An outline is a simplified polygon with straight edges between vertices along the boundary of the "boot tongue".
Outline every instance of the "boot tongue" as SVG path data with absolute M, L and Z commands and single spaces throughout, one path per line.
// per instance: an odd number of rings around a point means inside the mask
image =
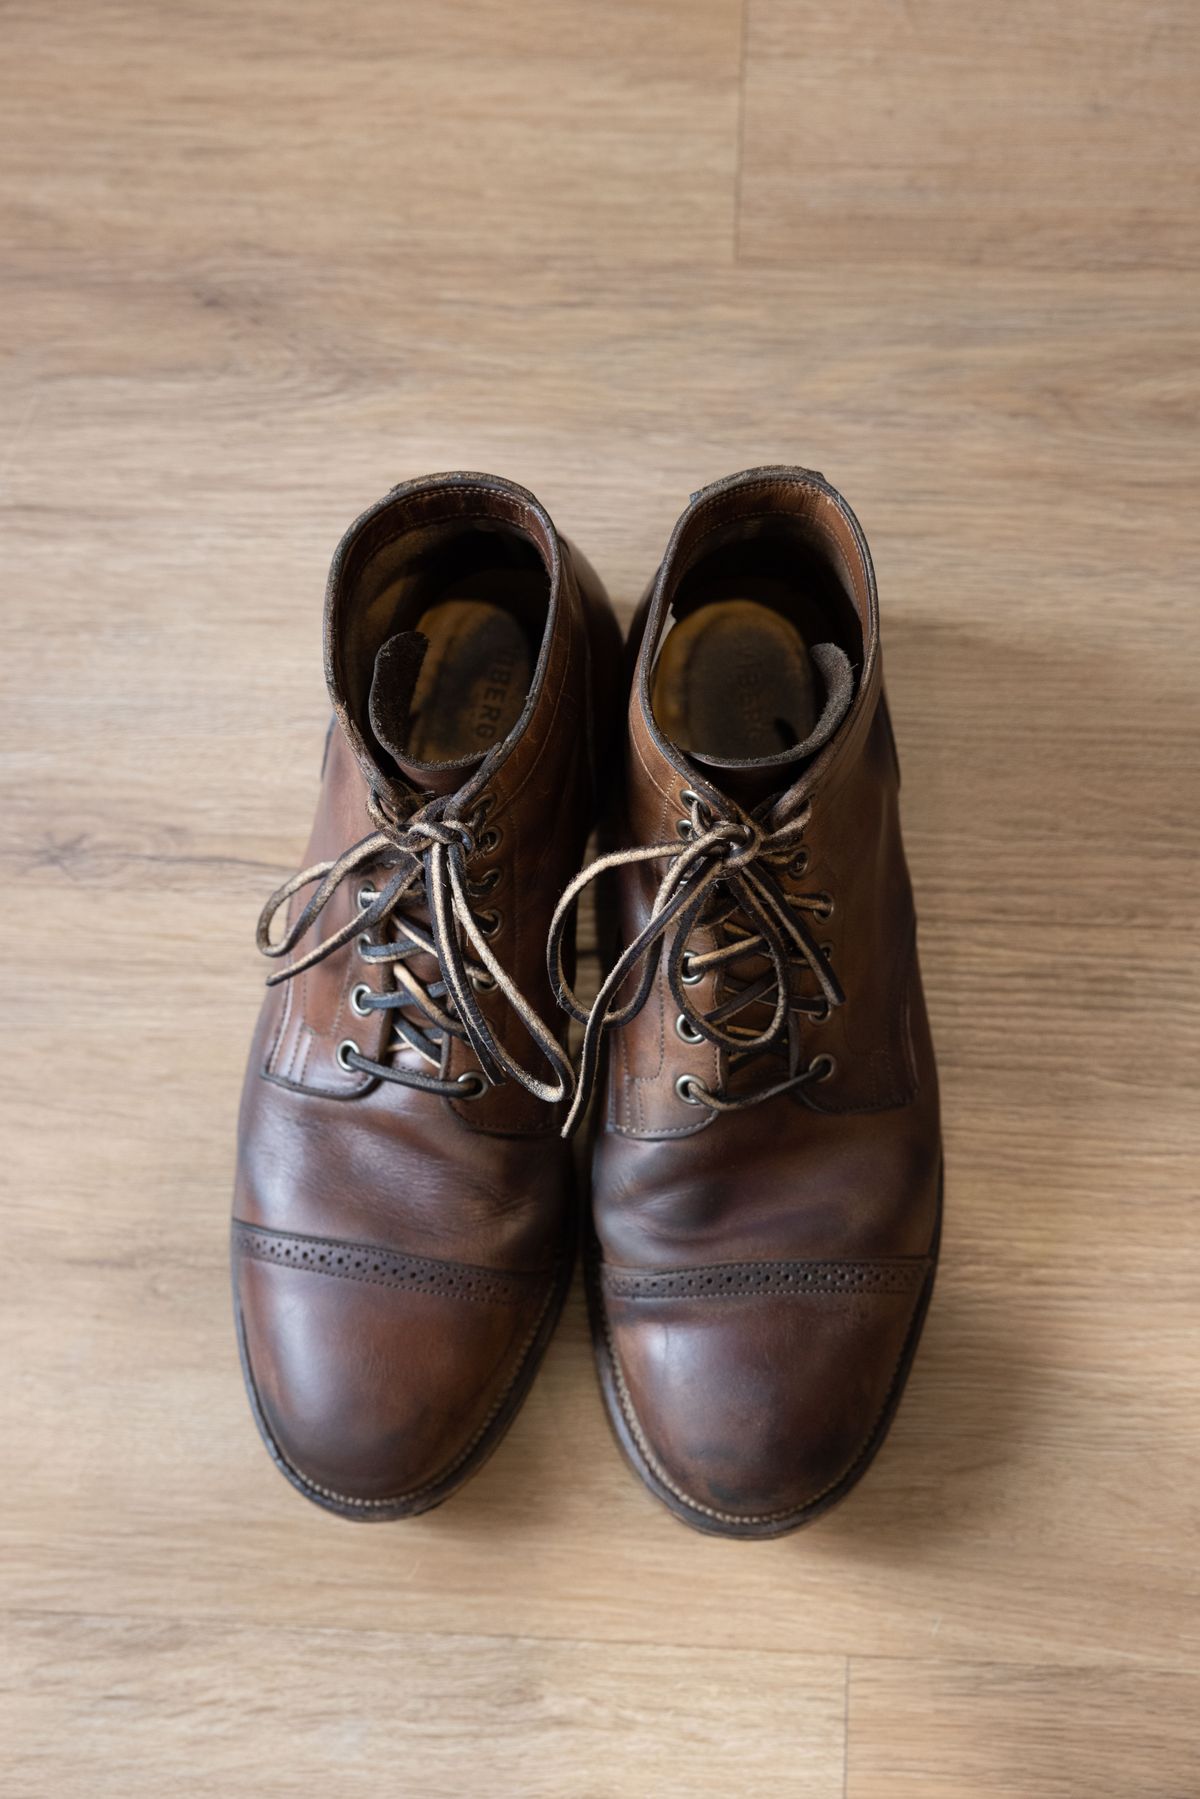
M 793 783 L 805 763 L 832 738 L 849 710 L 855 689 L 851 663 L 841 648 L 832 643 L 812 645 L 809 654 L 825 693 L 825 701 L 813 729 L 803 741 L 774 756 L 745 761 L 724 760 L 689 751 L 689 760 L 712 777 L 714 784 L 748 810 Z
M 369 722 L 376 741 L 406 780 L 419 789 L 444 797 L 455 793 L 482 760 L 485 751 L 449 762 L 425 762 L 412 757 L 407 750 L 412 728 L 412 704 L 421 669 L 430 643 L 420 631 L 402 631 L 385 640 L 377 653 L 371 683 L 368 707 Z

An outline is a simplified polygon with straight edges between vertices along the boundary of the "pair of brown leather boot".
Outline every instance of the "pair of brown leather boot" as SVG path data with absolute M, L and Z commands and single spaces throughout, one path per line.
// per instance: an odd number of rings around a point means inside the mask
M 598 578 L 530 493 L 495 477 L 459 473 L 401 485 L 350 527 L 333 560 L 325 607 L 325 667 L 334 710 L 306 867 L 268 901 L 258 946 L 275 961 L 244 1084 L 232 1239 L 237 1330 L 254 1414 L 273 1457 L 296 1488 L 332 1511 L 366 1520 L 418 1514 L 445 1499 L 486 1460 L 516 1413 L 551 1335 L 572 1274 L 578 1208 L 568 1138 L 596 1094 L 585 1251 L 597 1364 L 610 1419 L 625 1453 L 650 1490 L 688 1524 L 732 1536 L 774 1536 L 810 1520 L 849 1490 L 879 1446 L 898 1401 L 931 1292 L 938 1243 L 941 1162 L 935 1065 L 918 970 L 913 905 L 898 825 L 898 768 L 882 683 L 874 575 L 858 521 L 819 474 L 778 466 L 748 471 L 698 493 L 680 519 L 626 646 Z M 590 1006 L 574 993 L 574 924 L 580 892 L 595 878 L 606 978 Z M 585 1027 L 576 1066 L 565 1048 L 571 1017 Z M 595 824 L 603 853 L 578 872 Z

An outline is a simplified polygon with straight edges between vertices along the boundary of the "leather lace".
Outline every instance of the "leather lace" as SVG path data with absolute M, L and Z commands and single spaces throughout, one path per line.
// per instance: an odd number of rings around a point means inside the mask
M 457 1099 L 470 1098 L 510 1077 L 548 1104 L 565 1100 L 575 1087 L 572 1069 L 559 1041 L 520 992 L 491 949 L 471 905 L 488 884 L 470 880 L 467 869 L 488 802 L 477 808 L 470 822 L 448 815 L 449 800 L 439 799 L 405 817 L 394 817 L 381 796 L 372 792 L 367 807 L 376 829 L 335 859 L 319 862 L 289 878 L 267 901 L 257 926 L 257 946 L 268 958 L 290 957 L 344 880 L 378 869 L 384 879 L 379 890 L 363 885 L 360 908 L 345 924 L 267 978 L 271 986 L 302 973 L 357 938 L 364 963 L 390 971 L 391 991 L 360 991 L 360 1016 L 385 1011 L 394 1021 L 388 1054 L 406 1047 L 417 1052 L 437 1073 L 375 1060 L 348 1043 L 338 1052 L 341 1066 L 387 1081 Z M 474 995 L 493 984 L 502 991 L 554 1073 L 552 1082 L 540 1078 L 515 1059 L 495 1037 Z M 441 1073 L 448 1038 L 468 1041 L 483 1071 L 448 1080 Z M 315 883 L 315 891 L 276 943 L 269 938 L 273 919 L 295 894 Z M 422 980 L 408 963 L 417 957 L 433 958 L 439 978 Z M 369 933 L 387 932 L 377 943 Z
M 716 1111 L 741 1110 L 822 1078 L 829 1058 L 818 1057 L 801 1068 L 798 1016 L 819 1019 L 844 1002 L 844 993 L 804 915 L 827 917 L 832 906 L 828 894 L 785 893 L 778 874 L 787 865 L 797 874 L 808 864 L 801 840 L 812 810 L 808 802 L 774 831 L 728 802 L 730 817 L 714 817 L 705 802 L 688 788 L 680 795 L 690 814 L 679 822 L 682 841 L 656 843 L 603 855 L 574 879 L 562 896 L 552 922 L 548 948 L 549 970 L 561 1005 L 585 1027 L 578 1082 L 563 1134 L 568 1135 L 585 1109 L 596 1074 L 603 1035 L 636 1017 L 650 994 L 668 929 L 675 927 L 666 961 L 667 979 L 686 1041 L 705 1040 L 730 1056 L 729 1073 L 767 1051 L 786 1054 L 787 1076 L 763 1088 L 737 1094 L 716 1091 L 688 1076 L 686 1098 Z M 567 919 L 587 884 L 609 871 L 661 860 L 668 863 L 647 921 L 606 977 L 591 1008 L 583 1007 L 567 981 L 562 962 Z M 700 1011 L 686 991 L 706 974 L 728 968 L 724 996 L 708 1011 Z M 792 992 L 791 968 L 797 961 L 813 972 L 821 993 L 813 998 Z M 750 958 L 766 959 L 766 969 L 741 983 L 734 980 L 731 966 Z M 693 952 L 688 943 L 698 928 L 721 940 L 715 948 Z M 753 1006 L 771 1007 L 769 1020 L 760 1026 L 740 1015 Z M 617 996 L 641 964 L 635 991 L 623 1004 Z

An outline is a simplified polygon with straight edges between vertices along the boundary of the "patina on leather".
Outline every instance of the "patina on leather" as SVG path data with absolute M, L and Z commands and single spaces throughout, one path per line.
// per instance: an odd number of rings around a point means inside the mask
M 601 737 L 613 707 L 620 636 L 598 580 L 530 493 L 495 477 L 459 473 L 401 485 L 350 527 L 333 560 L 325 604 L 325 664 L 333 710 L 315 822 L 301 870 L 274 893 L 259 924 L 259 946 L 276 963 L 249 1057 L 241 1114 L 232 1242 L 237 1323 L 252 1407 L 275 1461 L 306 1496 L 351 1518 L 397 1517 L 436 1505 L 480 1464 L 512 1418 L 549 1336 L 571 1271 L 572 1169 L 558 1130 L 574 1084 L 543 951 L 554 900 L 580 861 L 594 814 Z M 419 679 L 429 644 L 417 626 L 448 594 L 503 626 L 495 643 L 529 635 L 528 686 L 516 722 L 493 743 L 489 721 L 510 717 L 520 697 L 502 691 L 513 661 L 477 679 L 481 740 L 431 760 L 440 721 L 426 716 L 419 738 Z M 455 689 L 452 664 L 431 694 Z
M 936 1072 L 916 956 L 914 911 L 898 821 L 898 768 L 882 681 L 875 578 L 862 532 L 846 503 L 821 476 L 796 468 L 753 469 L 700 492 L 682 516 L 636 623 L 624 784 L 603 872 L 616 887 L 615 936 L 624 948 L 593 1009 L 577 1003 L 556 944 L 586 874 L 568 889 L 552 930 L 550 962 L 563 1005 L 587 1023 L 583 1083 L 606 1061 L 594 1150 L 590 1294 L 602 1386 L 617 1436 L 643 1480 L 679 1517 L 701 1529 L 739 1536 L 775 1535 L 808 1521 L 849 1489 L 878 1447 L 899 1397 L 931 1289 L 938 1237 L 941 1156 Z M 819 585 L 814 631 L 832 620 L 832 654 L 812 656 L 825 700 L 813 737 L 746 760 L 684 752 L 654 715 L 654 668 L 675 609 L 685 615 L 711 570 L 735 586 L 739 564 L 769 573 L 778 606 L 792 577 L 802 609 L 806 581 Z

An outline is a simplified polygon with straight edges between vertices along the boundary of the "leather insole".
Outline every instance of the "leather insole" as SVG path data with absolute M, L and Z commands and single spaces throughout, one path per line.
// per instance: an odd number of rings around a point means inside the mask
M 532 657 L 526 636 L 513 616 L 498 605 L 463 599 L 443 601 L 424 612 L 416 627 L 429 643 L 416 684 L 412 701 L 408 751 L 414 760 L 426 763 L 450 762 L 485 751 L 506 736 L 520 716 L 532 675 Z
M 675 625 L 665 638 L 654 674 L 652 705 L 659 725 L 683 751 L 724 761 L 745 761 L 776 757 L 806 740 L 814 729 L 821 704 L 808 649 L 798 629 L 778 612 L 754 601 L 735 599 L 704 604 Z

